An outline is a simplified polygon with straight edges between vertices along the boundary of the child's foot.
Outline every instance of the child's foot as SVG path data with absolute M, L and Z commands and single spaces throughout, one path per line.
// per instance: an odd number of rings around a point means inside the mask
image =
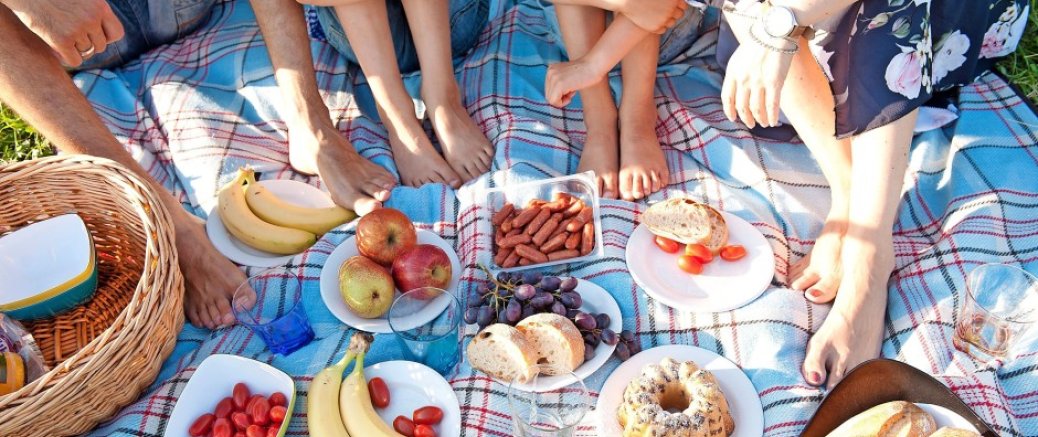
M 461 103 L 460 96 L 455 95 L 451 98 L 444 99 L 443 103 L 427 100 L 430 118 L 446 159 L 451 168 L 466 182 L 474 179 L 487 172 L 490 168 L 494 153 L 494 149 L 485 135 L 472 119 L 466 109 Z
M 894 265 L 893 246 L 889 236 L 866 239 L 847 237 L 843 243 L 843 277 L 839 287 L 841 291 L 836 297 L 834 305 L 819 329 L 812 337 L 808 345 L 803 370 L 804 377 L 809 384 L 821 386 L 825 382 L 830 390 L 852 369 L 863 362 L 880 355 L 887 302 L 887 284 Z
M 604 122 L 592 123 L 592 127 L 588 127 L 587 137 L 579 161 L 577 172 L 594 171 L 598 190 L 601 197 L 609 199 L 616 199 L 618 194 L 619 147 L 615 117 L 612 123 Z
M 321 155 L 318 161 L 320 175 L 323 183 L 327 188 L 335 203 L 346 208 L 352 209 L 359 215 L 364 215 L 374 210 L 382 207 L 382 202 L 389 199 L 391 190 L 396 185 L 396 181 L 392 174 L 382 167 L 357 154 L 347 141 L 345 147 L 335 148 L 326 153 Z
M 847 225 L 847 220 L 844 213 L 838 213 L 830 212 L 819 235 L 809 253 L 797 262 L 790 266 L 788 277 L 790 287 L 796 290 L 804 291 L 808 300 L 817 303 L 827 303 L 835 299 L 842 277 L 841 252 Z
M 318 173 L 317 156 L 319 149 L 319 144 L 314 134 L 304 126 L 294 126 L 290 125 L 288 129 L 288 146 L 289 162 L 293 169 L 297 172 L 308 175 L 315 175 Z
M 669 184 L 669 169 L 655 130 L 656 122 L 656 111 L 628 116 L 621 116 L 620 130 L 620 154 L 621 166 L 619 174 L 619 193 L 624 200 L 633 201 L 642 199 L 661 190 Z
M 457 189 L 461 184 L 461 179 L 436 150 L 416 119 L 412 126 L 398 129 L 391 126 L 391 122 L 386 124 L 389 134 L 389 139 L 396 165 L 402 182 L 407 186 L 416 187 L 431 183 L 442 183 Z

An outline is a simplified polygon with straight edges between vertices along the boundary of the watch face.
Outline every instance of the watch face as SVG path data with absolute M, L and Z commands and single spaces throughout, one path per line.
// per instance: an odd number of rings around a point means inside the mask
M 793 31 L 796 25 L 795 17 L 790 9 L 780 7 L 770 7 L 764 18 L 764 29 L 771 37 L 778 38 L 789 36 Z

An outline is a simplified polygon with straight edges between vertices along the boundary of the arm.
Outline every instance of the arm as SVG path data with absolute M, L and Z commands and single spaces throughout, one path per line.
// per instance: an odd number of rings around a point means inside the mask
M 626 16 L 639 27 L 653 33 L 661 34 L 671 27 L 681 18 L 688 6 L 684 0 L 552 0 L 556 4 L 594 7 Z
M 623 15 L 619 15 L 606 30 L 602 37 L 585 56 L 575 60 L 551 65 L 546 75 L 545 92 L 548 102 L 554 106 L 561 107 L 568 105 L 577 91 L 588 87 L 604 79 L 608 72 L 650 34 Z

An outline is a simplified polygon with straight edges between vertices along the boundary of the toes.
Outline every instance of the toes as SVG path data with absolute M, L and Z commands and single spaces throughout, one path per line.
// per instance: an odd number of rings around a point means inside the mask
M 189 302 L 185 307 L 185 314 L 189 322 L 196 327 L 201 328 L 205 327 L 204 323 L 199 315 L 196 307 Z
M 619 178 L 619 189 L 621 197 L 625 200 L 630 201 L 634 200 L 633 195 L 633 191 L 634 179 L 633 175 L 629 172 L 621 172 Z
M 789 270 L 787 274 L 787 281 L 792 288 L 792 283 L 802 276 L 807 268 L 810 264 L 809 262 L 810 256 L 808 255 L 796 262 L 789 265 Z
M 353 206 L 355 213 L 361 216 L 365 215 L 373 211 L 382 207 L 382 203 L 372 198 L 360 198 L 353 202 Z
M 821 276 L 812 269 L 807 269 L 806 271 L 790 284 L 791 288 L 800 291 L 805 290 L 819 282 Z
M 663 181 L 664 177 L 658 172 L 652 170 L 650 177 L 652 192 L 654 193 L 658 192 L 663 189 Z
M 831 302 L 836 296 L 840 280 L 839 279 L 839 275 L 827 275 L 809 288 L 806 293 L 808 299 L 816 303 L 822 304 Z
M 830 350 L 825 342 L 817 341 L 813 338 L 808 345 L 802 370 L 804 377 L 808 384 L 815 386 L 821 386 L 826 380 L 826 365 L 829 358 Z
M 210 329 L 214 330 L 218 328 L 223 318 L 223 315 L 220 310 L 217 301 L 211 301 L 207 303 L 205 311 L 208 315 L 207 320 L 207 325 Z

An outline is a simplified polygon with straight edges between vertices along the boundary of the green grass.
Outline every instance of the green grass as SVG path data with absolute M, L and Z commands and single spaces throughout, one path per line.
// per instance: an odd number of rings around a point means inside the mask
M 1038 4 L 1032 3 L 1027 31 L 1015 53 L 1000 62 L 998 68 L 1012 83 L 1016 84 L 1031 101 L 1038 103 Z M 50 155 L 54 153 L 53 147 L 37 132 L 9 109 L 0 104 L 0 163 L 32 159 Z

